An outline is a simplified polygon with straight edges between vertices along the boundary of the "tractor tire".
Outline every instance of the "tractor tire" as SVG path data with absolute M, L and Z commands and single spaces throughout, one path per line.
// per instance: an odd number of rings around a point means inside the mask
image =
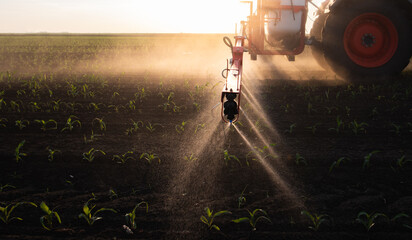
M 313 26 L 310 32 L 310 38 L 314 40 L 313 41 L 311 47 L 310 45 L 312 54 L 317 63 L 324 69 L 326 70 L 330 70 L 330 68 L 326 61 L 324 57 L 322 42 L 322 30 L 324 26 L 324 24 L 328 14 L 323 13 L 319 15 L 315 21 L 314 20 Z
M 329 15 L 326 19 L 322 33 L 322 44 L 325 58 L 332 70 L 342 77 L 354 81 L 358 81 L 361 79 L 383 79 L 384 77 L 397 75 L 407 66 L 412 55 L 412 5 L 406 0 L 340 0 L 340 4 L 335 7 L 331 7 Z

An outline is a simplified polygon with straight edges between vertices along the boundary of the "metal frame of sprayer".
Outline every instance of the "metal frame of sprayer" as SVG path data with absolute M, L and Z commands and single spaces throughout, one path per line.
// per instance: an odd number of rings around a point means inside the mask
M 241 21 L 240 35 L 234 34 L 235 44 L 233 45 L 229 37 L 224 37 L 224 43 L 232 50 L 232 58 L 228 60 L 226 68 L 222 70 L 222 75 L 225 79 L 225 83 L 222 91 L 221 100 L 222 105 L 221 112 L 222 120 L 227 123 L 235 123 L 239 118 L 242 83 L 243 53 L 248 51 L 252 60 L 256 60 L 258 55 L 286 55 L 290 61 L 294 61 L 294 56 L 303 52 L 305 45 L 305 27 L 309 0 L 258 0 L 256 13 L 253 12 L 253 1 L 240 1 L 250 5 L 250 14 L 247 21 Z M 291 36 L 295 45 L 289 46 L 282 46 L 281 43 Z M 277 34 L 281 36 L 280 39 L 276 39 Z M 276 45 L 279 41 L 280 45 Z

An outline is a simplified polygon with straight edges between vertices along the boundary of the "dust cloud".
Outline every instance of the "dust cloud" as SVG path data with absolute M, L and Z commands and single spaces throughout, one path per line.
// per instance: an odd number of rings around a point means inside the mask
M 151 42 L 142 49 L 133 49 L 125 47 L 122 40 L 115 41 L 113 48 L 118 50 L 111 55 L 105 52 L 97 54 L 93 59 L 78 62 L 74 68 L 74 72 L 88 72 L 94 69 L 103 74 L 116 74 L 137 75 L 147 73 L 157 76 L 165 76 L 181 78 L 181 76 L 201 79 L 213 77 L 220 77 L 220 73 L 226 66 L 226 59 L 231 59 L 231 50 L 221 41 L 224 35 L 218 34 L 200 34 L 189 35 L 185 34 L 183 35 L 166 35 L 154 38 Z M 274 79 L 282 79 L 305 80 L 317 78 L 318 79 L 333 79 L 337 77 L 334 73 L 328 72 L 318 65 L 311 53 L 308 46 L 302 54 L 297 56 L 295 62 L 290 62 L 283 56 L 258 56 L 258 61 L 251 61 L 248 53 L 244 53 L 244 73 L 247 78 L 257 80 Z

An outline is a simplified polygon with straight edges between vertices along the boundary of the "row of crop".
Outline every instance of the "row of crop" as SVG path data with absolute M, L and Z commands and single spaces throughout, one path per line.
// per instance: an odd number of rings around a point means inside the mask
M 245 162 L 246 166 L 250 166 L 251 162 L 256 161 L 256 162 L 265 161 L 269 159 L 277 159 L 278 157 L 270 150 L 270 146 L 265 146 L 261 147 L 256 147 L 247 153 L 243 158 Z M 399 157 L 394 157 L 393 161 L 388 161 L 390 169 L 397 173 L 402 171 L 412 163 L 412 161 L 404 154 Z M 370 169 L 373 163 L 381 151 L 375 150 L 358 159 L 363 159 L 361 167 L 363 171 Z M 222 158 L 225 166 L 231 165 L 233 167 L 233 163 L 235 163 L 242 167 L 242 161 L 238 156 L 231 154 L 225 148 L 222 153 Z M 133 151 L 126 151 L 126 152 L 113 155 L 111 159 L 116 163 L 123 164 L 130 160 L 136 160 Z M 329 174 L 343 167 L 351 161 L 351 157 L 345 156 L 339 158 L 331 163 L 328 169 Z M 91 148 L 82 154 L 83 159 L 89 162 L 93 162 L 98 154 L 105 155 L 107 154 L 103 151 L 95 148 Z M 22 140 L 14 150 L 14 158 L 17 163 L 22 160 L 29 155 L 23 151 L 25 140 Z M 156 159 L 160 163 L 161 161 L 158 155 L 151 151 L 140 153 L 140 159 L 145 159 L 150 166 Z M 294 161 L 295 165 L 303 167 L 311 164 L 304 156 L 296 152 Z M 61 150 L 52 148 L 48 146 L 46 149 L 48 153 L 47 159 L 52 163 L 55 159 L 57 154 L 63 154 Z M 183 157 L 186 162 L 194 162 L 199 158 L 193 154 L 189 154 Z M 89 140 L 85 136 L 85 143 L 87 143 L 94 140 L 92 135 Z M 276 144 L 272 144 L 273 147 Z
M 291 123 L 288 128 L 283 131 L 286 134 L 290 135 L 294 134 L 299 131 L 305 131 L 310 132 L 314 135 L 319 132 L 323 132 L 324 133 L 328 132 L 333 133 L 339 135 L 346 133 L 351 133 L 355 135 L 367 134 L 368 130 L 370 129 L 375 132 L 392 134 L 396 136 L 412 134 L 412 123 L 410 122 L 399 123 L 393 122 L 382 123 L 368 122 L 363 121 L 361 122 L 354 120 L 346 122 L 339 116 L 337 116 L 334 126 L 330 124 L 319 122 L 314 123 L 313 125 L 301 126 L 296 123 Z M 257 128 L 261 128 L 263 127 L 257 124 Z
M 360 211 L 354 219 L 354 222 L 361 224 L 368 233 L 379 221 L 378 219 L 383 219 L 380 223 L 386 222 L 395 225 L 401 226 L 412 231 L 412 226 L 410 226 L 410 216 L 404 213 L 399 213 L 392 217 L 388 217 L 386 214 L 377 212 L 368 213 L 364 211 Z M 265 210 L 257 208 L 252 211 L 246 209 L 247 213 L 246 216 L 231 220 L 231 222 L 238 223 L 246 222 L 251 227 L 251 231 L 255 231 L 257 223 L 260 222 L 272 223 Z M 301 215 L 305 216 L 309 221 L 308 228 L 314 231 L 319 231 L 321 226 L 327 225 L 331 226 L 334 225 L 334 219 L 330 215 L 324 214 L 319 214 L 305 210 L 301 210 Z M 215 222 L 216 218 L 223 215 L 231 214 L 231 212 L 227 210 L 217 211 L 215 213 L 206 206 L 205 211 L 206 214 L 201 216 L 201 221 L 208 226 L 208 230 L 214 230 L 221 231 L 220 227 Z M 292 217 L 289 224 L 296 224 Z
M 88 200 L 83 206 L 82 211 L 78 214 L 78 218 L 85 220 L 85 222 L 91 227 L 96 221 L 104 219 L 100 216 L 101 212 L 109 211 L 115 213 L 119 212 L 111 208 L 101 208 L 97 209 L 95 204 L 91 202 L 97 199 L 95 197 Z M 55 225 L 54 223 L 62 224 L 62 220 L 58 212 L 54 209 L 50 209 L 50 208 L 44 201 L 39 204 L 39 206 L 42 211 L 43 215 L 40 216 L 40 223 L 43 228 L 44 229 L 49 231 L 54 229 Z M 31 202 L 17 202 L 19 203 L 5 205 L 0 206 L 0 218 L 4 224 L 9 224 L 14 221 L 23 221 L 23 218 L 19 217 L 13 215 L 14 211 L 19 207 L 23 205 L 27 205 L 32 206 L 37 208 L 38 207 L 35 203 Z M 131 229 L 137 229 L 137 223 L 136 219 L 138 207 L 144 206 L 146 214 L 149 210 L 149 206 L 147 202 L 143 201 L 135 206 L 132 210 L 124 215 L 129 232 L 132 233 Z
M 83 124 L 78 117 L 74 115 L 70 115 L 60 129 L 58 129 L 58 123 L 56 120 L 52 119 L 45 120 L 41 119 L 35 119 L 31 121 L 27 119 L 19 119 L 9 123 L 9 120 L 6 118 L 0 118 L 0 129 L 12 129 L 14 125 L 15 129 L 17 129 L 21 131 L 29 127 L 30 124 L 35 125 L 40 130 L 44 132 L 71 132 L 77 129 L 81 129 Z M 135 134 L 139 132 L 146 131 L 146 129 L 148 133 L 153 133 L 159 128 L 165 128 L 165 126 L 159 123 L 153 123 L 149 121 L 144 122 L 139 120 L 137 122 L 130 118 L 130 125 L 123 131 L 124 135 L 130 136 Z M 102 137 L 107 130 L 107 125 L 103 117 L 96 117 L 90 122 L 91 130 L 91 134 L 90 138 L 93 139 L 98 136 Z M 175 125 L 172 131 L 174 131 L 180 134 L 184 133 L 189 126 L 194 129 L 194 134 L 201 130 L 205 128 L 206 123 L 190 124 L 186 121 L 182 121 Z M 87 140 L 86 134 L 84 134 L 85 143 L 94 142 L 91 140 Z
M 143 103 L 134 99 L 128 100 L 124 103 L 106 104 L 102 102 L 89 102 L 87 103 L 83 102 L 69 101 L 71 102 L 62 101 L 59 99 L 45 102 L 43 101 L 34 101 L 26 102 L 19 100 L 12 100 L 8 101 L 2 97 L 0 100 L 0 112 L 7 113 L 34 113 L 38 112 L 43 113 L 60 113 L 58 112 L 71 113 L 80 111 L 93 112 L 95 113 L 100 112 L 113 113 L 126 112 L 130 113 L 135 112 L 140 112 L 144 111 L 143 108 L 156 108 L 172 114 L 181 112 L 189 108 L 184 104 L 178 104 L 172 99 L 173 93 L 172 91 L 164 100 L 163 103 L 152 106 Z M 200 103 L 194 101 L 190 108 L 199 111 L 201 107 Z
M 410 226 L 410 216 L 404 213 L 399 213 L 391 217 L 383 213 L 377 212 L 368 213 L 364 211 L 360 211 L 354 219 L 354 222 L 362 225 L 367 233 L 378 223 L 382 226 L 385 222 L 394 226 L 400 226 L 407 230 L 412 230 L 412 226 Z M 229 221 L 236 224 L 245 223 L 249 226 L 251 232 L 256 231 L 258 223 L 261 225 L 263 221 L 267 224 L 273 224 L 266 211 L 260 208 L 257 208 L 251 211 L 245 209 L 247 213 Z M 80 219 L 83 219 L 87 225 L 92 226 L 95 222 L 103 219 L 101 212 L 111 212 L 116 214 L 120 212 L 112 208 L 96 208 L 96 204 L 91 203 L 97 199 L 95 197 L 88 200 L 83 206 L 82 211 L 76 216 Z M 305 210 L 301 210 L 301 215 L 307 219 L 305 225 L 311 230 L 317 232 L 326 226 L 333 227 L 334 223 L 334 219 L 329 214 L 319 214 Z M 51 209 L 44 201 L 39 204 L 42 214 L 39 218 L 42 228 L 49 231 L 55 229 L 57 224 L 62 224 L 62 220 L 59 213 L 55 209 Z M 147 214 L 149 210 L 149 204 L 143 200 L 135 206 L 131 211 L 124 214 L 125 220 L 124 231 L 129 234 L 133 234 L 133 230 L 137 230 L 138 224 L 136 217 L 144 210 Z M 23 221 L 23 218 L 14 215 L 14 211 L 20 206 L 27 205 L 34 207 L 38 207 L 34 202 L 19 202 L 18 203 L 6 205 L 0 207 L 0 218 L 4 224 L 10 224 L 14 221 Z M 205 214 L 200 216 L 200 221 L 206 225 L 208 230 L 222 231 L 216 220 L 223 215 L 232 215 L 232 212 L 225 210 L 215 212 L 208 207 L 205 207 Z M 290 224 L 296 224 L 291 216 Z M 143 206 L 142 211 L 138 210 Z M 244 196 L 237 201 L 241 201 Z
M 295 83 L 288 81 L 277 83 L 278 84 L 272 88 L 280 88 L 285 93 L 293 93 L 293 98 L 297 96 L 305 101 L 317 102 L 321 103 L 323 102 L 342 101 L 346 99 L 353 100 L 362 96 L 374 96 L 378 99 L 405 100 L 411 96 L 412 90 L 412 85 L 408 79 L 401 79 L 397 81 L 366 84 L 342 84 L 342 82 L 337 81 L 331 82 L 336 84 L 336 86 L 330 86 L 332 83 L 325 83 L 325 85 L 315 84 L 313 82 L 303 83 Z M 270 92 L 264 92 L 263 95 L 270 98 Z M 288 100 L 290 96 L 284 95 L 282 100 Z M 268 88 L 270 89 L 273 87 L 269 85 Z
M 112 160 L 117 163 L 124 164 L 129 160 L 137 160 L 132 156 L 134 151 L 128 151 L 122 154 L 116 154 L 112 156 Z M 94 161 L 98 153 L 102 155 L 107 155 L 104 151 L 94 148 L 90 148 L 90 150 L 85 152 L 82 154 L 83 160 L 90 162 Z M 26 141 L 22 140 L 14 150 L 14 158 L 17 163 L 21 161 L 29 155 L 22 150 L 24 146 Z M 139 159 L 145 159 L 150 165 L 155 159 L 160 163 L 161 161 L 157 154 L 149 151 L 141 154 Z M 47 160 L 52 163 L 57 157 L 57 154 L 62 154 L 62 151 L 58 149 L 53 149 L 48 146 L 46 149 L 48 153 Z

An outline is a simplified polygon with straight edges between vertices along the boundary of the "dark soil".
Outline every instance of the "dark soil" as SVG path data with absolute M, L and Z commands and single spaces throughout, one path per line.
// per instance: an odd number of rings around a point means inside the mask
M 38 221 L 45 212 L 28 204 L 17 206 L 10 216 L 23 218 L 0 224 L 0 239 L 311 239 L 412 239 L 412 213 L 412 79 L 409 71 L 401 76 L 381 83 L 349 84 L 339 80 L 319 80 L 301 81 L 268 79 L 264 81 L 244 80 L 245 88 L 240 121 L 231 127 L 220 122 L 219 107 L 211 112 L 212 107 L 219 102 L 220 86 L 215 79 L 179 78 L 161 77 L 149 74 L 141 75 L 102 75 L 97 78 L 87 75 L 54 75 L 54 79 L 13 75 L 0 81 L 0 97 L 6 104 L 0 105 L 0 182 L 0 206 L 22 202 L 32 202 L 39 206 L 42 201 L 61 216 L 62 224 L 53 219 L 53 229 L 47 232 Z M 118 213 L 104 211 L 96 214 L 102 218 L 90 226 L 79 215 L 88 199 L 95 209 L 112 208 Z M 143 200 L 149 204 L 148 213 L 142 206 L 136 209 L 136 227 L 130 235 L 125 229 L 125 215 Z M 206 214 L 206 206 L 215 212 L 226 210 L 232 212 L 215 217 L 214 222 L 221 230 L 210 228 L 199 219 Z M 271 221 L 259 218 L 254 229 L 249 222 L 236 223 L 231 220 L 247 217 L 254 209 L 263 209 L 254 217 L 265 216 Z M 369 230 L 356 219 L 362 211 L 369 214 L 381 213 L 386 215 L 374 219 Z M 54 119 L 57 123 L 57 129 L 41 130 L 41 125 L 35 121 Z M 70 115 L 81 122 L 81 127 L 75 125 L 72 131 L 63 130 Z M 105 153 L 96 152 L 92 162 L 84 160 L 84 154 L 93 148 Z M 112 157 L 129 152 L 130 159 L 122 163 Z M 321 222 L 317 227 L 303 211 L 308 211 L 311 215 L 319 217 Z M 15 148 L 23 141 L 21 160 L 16 161 Z M 27 120 L 31 123 L 20 130 L 16 124 L 17 120 Z M 145 159 L 144 153 L 158 155 L 151 163 Z M 48 149 L 60 150 L 50 161 Z M 101 130 L 97 118 L 103 119 L 107 130 Z M 132 120 L 138 124 L 134 132 L 125 132 L 133 126 Z M 332 164 L 340 158 L 345 159 L 333 168 Z M 30 85 L 30 81 L 40 83 L 38 88 Z M 342 126 L 338 128 L 336 120 L 342 120 Z M 53 100 L 61 102 L 58 109 Z M 48 128 L 54 128 L 54 123 L 49 123 Z M 77 88 L 71 92 L 70 84 Z

